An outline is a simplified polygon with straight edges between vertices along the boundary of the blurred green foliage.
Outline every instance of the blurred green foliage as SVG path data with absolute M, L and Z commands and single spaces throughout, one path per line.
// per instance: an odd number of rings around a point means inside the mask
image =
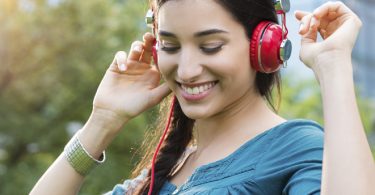
M 74 130 L 78 130 L 89 116 L 95 91 L 107 67 L 112 60 L 116 51 L 121 50 L 127 51 L 132 41 L 141 38 L 143 32 L 148 30 L 142 19 L 147 9 L 147 1 L 131 0 L 95 0 L 85 1 L 63 0 L 31 0 L 27 1 L 15 0 L 0 0 L 0 195 L 27 194 L 42 174 L 60 153 Z M 138 159 L 134 152 L 141 142 L 144 131 L 148 129 L 155 116 L 154 111 L 148 111 L 128 124 L 107 151 L 108 160 L 104 165 L 97 169 L 86 179 L 80 194 L 99 194 L 111 189 L 116 184 L 129 177 L 130 171 Z M 282 102 L 280 113 L 287 118 L 309 118 L 322 123 L 322 110 L 318 85 L 312 81 L 296 82 L 284 79 Z M 361 114 L 367 130 L 375 130 L 372 121 L 373 117 L 366 102 L 361 100 Z
M 89 116 L 92 106 L 92 102 L 97 86 L 117 50 L 128 50 L 131 41 L 142 38 L 142 33 L 147 30 L 143 18 L 148 6 L 146 1 L 132 0 L 101 0 L 79 1 L 70 0 L 52 1 L 25 1 L 1 0 L 0 9 L 0 147 L 0 194 L 8 195 L 21 194 L 27 194 L 40 176 L 59 154 L 70 136 L 68 129 L 78 129 Z M 96 194 L 110 189 L 123 178 L 128 176 L 130 169 L 133 167 L 131 149 L 136 147 L 142 137 L 145 126 L 150 119 L 151 114 L 139 116 L 127 126 L 127 130 L 118 137 L 108 151 L 108 162 L 87 179 L 87 185 L 83 186 L 82 194 Z
M 302 80 L 297 79 L 291 75 L 283 75 L 283 79 L 281 97 L 282 100 L 280 105 L 279 114 L 287 119 L 298 118 L 305 118 L 313 120 L 318 122 L 319 124 L 324 125 L 323 116 L 323 107 L 321 97 L 320 89 L 319 85 L 316 80 L 312 79 Z M 375 157 L 375 121 L 374 104 L 374 100 L 367 98 L 359 96 L 359 92 L 356 92 L 357 96 L 357 102 L 359 109 L 360 114 L 366 133 L 367 133 L 371 149 L 374 157 Z

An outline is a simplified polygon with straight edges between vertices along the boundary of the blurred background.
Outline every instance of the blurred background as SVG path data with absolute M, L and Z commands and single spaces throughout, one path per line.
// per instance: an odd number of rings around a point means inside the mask
M 149 30 L 144 23 L 144 16 L 148 8 L 146 0 L 95 0 L 85 1 L 63 0 L 0 0 L 0 194 L 4 195 L 27 194 L 47 168 L 62 151 L 64 146 L 75 131 L 82 127 L 89 115 L 92 107 L 92 102 L 97 86 L 117 50 L 128 50 L 131 42 L 136 39 L 141 40 L 142 34 Z M 308 118 L 323 124 L 322 115 L 322 106 L 318 84 L 315 80 L 313 73 L 298 60 L 299 40 L 297 32 L 299 26 L 293 16 L 293 11 L 297 9 L 311 11 L 326 1 L 320 0 L 291 0 L 292 10 L 287 16 L 287 23 L 294 49 L 288 68 L 283 70 L 282 102 L 279 113 L 286 118 Z M 375 9 L 375 0 L 344 0 L 360 17 L 364 24 L 353 54 L 354 75 L 361 114 L 370 143 L 374 152 L 375 138 L 375 75 L 375 39 L 370 38 L 375 32 L 375 12 L 369 11 Z M 88 176 L 80 194 L 99 194 L 112 189 L 114 185 L 128 178 L 139 157 L 135 152 L 142 141 L 143 133 L 149 129 L 157 114 L 156 108 L 132 120 L 107 150 L 107 162 Z

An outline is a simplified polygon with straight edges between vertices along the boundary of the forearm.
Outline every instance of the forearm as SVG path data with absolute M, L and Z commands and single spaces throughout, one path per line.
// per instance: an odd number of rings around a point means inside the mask
M 62 153 L 48 169 L 39 180 L 30 193 L 30 195 L 46 195 L 50 194 L 63 195 L 70 195 L 77 194 L 81 185 L 83 181 L 84 177 L 80 175 L 73 169 L 69 163 L 65 158 Z
M 60 195 L 58 194 L 64 195 L 77 194 L 84 179 L 84 177 L 77 173 L 67 160 L 63 152 L 48 169 L 39 180 L 30 193 L 30 194 L 35 195 L 53 194 Z M 89 119 L 78 135 L 78 137 L 84 147 L 90 155 L 97 159 L 98 159 L 103 152 L 111 142 L 116 135 L 117 129 L 121 128 L 123 122 L 112 123 L 114 122 L 108 123 L 107 117 L 111 117 L 109 113 L 103 113 L 99 112 L 91 115 Z
M 318 78 L 321 86 L 324 112 L 324 124 L 325 132 L 322 183 L 322 194 L 338 194 L 342 195 L 349 194 L 375 194 L 375 189 L 373 185 L 375 182 L 375 167 L 374 162 L 357 107 L 353 80 L 351 70 L 332 70 L 331 74 L 321 75 Z M 346 65 L 342 63 L 351 63 L 350 60 L 335 63 L 341 63 L 338 67 L 351 67 L 351 64 Z

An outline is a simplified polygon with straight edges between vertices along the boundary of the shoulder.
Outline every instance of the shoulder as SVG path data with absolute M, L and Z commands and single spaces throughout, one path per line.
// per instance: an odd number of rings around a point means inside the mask
M 323 143 L 324 133 L 322 126 L 316 122 L 311 120 L 301 119 L 294 119 L 283 123 L 277 126 L 272 130 L 273 138 L 273 142 L 280 144 L 291 144 L 297 146 L 301 144 L 305 145 L 309 143 L 312 144 L 314 143 L 319 145 Z
M 289 131 L 287 130 L 294 132 L 294 131 L 305 132 L 310 131 L 308 132 L 322 133 L 323 131 L 323 130 L 322 126 L 318 123 L 312 120 L 304 119 L 291 119 L 293 120 L 289 120 L 273 128 L 276 129 L 279 131 Z
M 263 191 L 267 191 L 267 194 L 279 193 L 283 190 L 287 195 L 292 191 L 301 190 L 299 194 L 313 194 L 309 192 L 315 192 L 320 190 L 320 181 L 322 168 L 323 150 L 323 143 L 324 137 L 323 128 L 317 123 L 311 120 L 299 119 L 294 119 L 286 122 L 273 128 L 269 132 L 271 136 L 269 144 L 261 159 L 257 164 L 254 179 Z
M 265 152 L 263 160 L 272 158 L 276 158 L 282 161 L 291 162 L 295 161 L 312 160 L 316 160 L 321 161 L 323 152 L 324 139 L 324 135 L 323 128 L 316 122 L 310 120 L 302 119 L 293 119 L 295 120 L 290 120 L 282 124 L 275 127 L 270 131 L 271 135 L 271 139 L 267 151 Z

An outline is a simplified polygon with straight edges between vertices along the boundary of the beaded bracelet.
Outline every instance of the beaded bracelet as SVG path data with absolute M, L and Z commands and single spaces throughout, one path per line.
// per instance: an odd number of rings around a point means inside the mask
M 79 139 L 78 138 L 78 132 L 67 144 L 64 149 L 64 153 L 67 160 L 71 165 L 80 175 L 84 176 L 94 169 L 97 165 L 102 164 L 105 160 L 105 150 L 102 154 L 98 160 L 92 157 L 83 146 Z

